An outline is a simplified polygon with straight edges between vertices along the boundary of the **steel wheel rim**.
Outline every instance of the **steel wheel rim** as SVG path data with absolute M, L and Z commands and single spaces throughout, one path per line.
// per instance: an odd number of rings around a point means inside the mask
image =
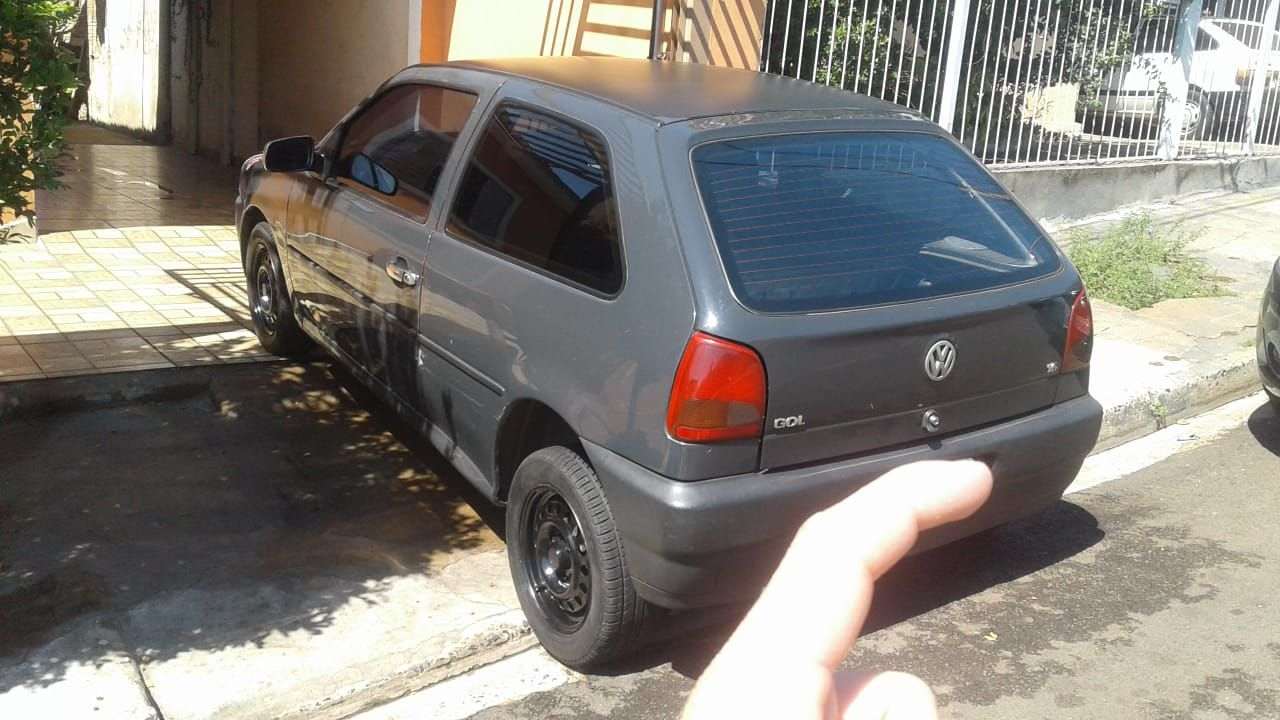
M 259 320 L 264 330 L 270 334 L 274 334 L 276 323 L 276 299 L 274 275 L 269 263 L 264 258 L 259 261 L 254 280 L 254 298 L 253 310 L 254 314 Z
M 1183 133 L 1184 137 L 1191 137 L 1197 134 L 1202 115 L 1202 111 L 1200 103 L 1192 100 L 1188 100 L 1184 112 L 1184 124 Z
M 583 625 L 590 607 L 591 581 L 592 574 L 585 536 L 570 505 L 556 490 L 544 486 L 534 491 L 526 505 L 525 535 L 517 540 L 523 544 L 522 552 L 526 583 L 531 594 L 542 613 L 559 632 L 570 633 Z

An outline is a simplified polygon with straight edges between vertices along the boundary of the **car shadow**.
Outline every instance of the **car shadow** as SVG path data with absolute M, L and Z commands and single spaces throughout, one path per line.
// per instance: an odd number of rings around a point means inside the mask
M 1062 500 L 1041 513 L 902 560 L 877 581 L 873 602 L 861 635 L 867 635 L 1002 584 L 1024 577 L 1074 556 L 1101 541 L 1105 535 L 1092 513 L 1067 500 Z M 697 611 L 664 616 L 654 631 L 652 644 L 639 654 L 601 673 L 608 675 L 628 674 L 667 664 L 676 672 L 694 680 L 700 675 L 746 611 L 744 606 Z
M 1248 429 L 1261 446 L 1276 456 L 1280 456 L 1280 414 L 1272 403 L 1265 403 L 1252 413 L 1247 422 Z

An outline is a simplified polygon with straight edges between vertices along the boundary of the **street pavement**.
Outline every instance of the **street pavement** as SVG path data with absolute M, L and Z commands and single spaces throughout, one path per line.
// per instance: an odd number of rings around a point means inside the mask
M 1274 599 L 1280 594 L 1280 555 L 1275 522 L 1280 513 L 1280 419 L 1256 394 L 1221 437 L 1068 497 L 1044 514 L 902 562 L 879 582 L 868 628 L 844 664 L 847 669 L 908 671 L 920 675 L 935 689 L 944 718 L 993 720 L 1035 718 L 1280 719 L 1280 620 Z M 618 720 L 675 717 L 696 676 L 716 648 L 715 640 L 698 645 L 655 650 L 643 667 L 612 676 L 583 677 L 474 714 L 475 719 L 611 718 Z M 1118 467 L 1198 440 L 1195 426 L 1174 426 L 1162 442 L 1107 458 Z M 387 718 L 427 718 L 406 703 L 404 712 L 378 715 Z
M 66 409 L 58 404 L 24 405 L 0 423 L 0 718 L 87 717 L 118 719 L 336 718 L 430 684 L 531 643 L 509 581 L 504 546 L 491 527 L 491 508 L 447 464 L 353 381 L 324 364 L 267 363 L 165 371 L 184 381 L 144 396 Z M 43 381 L 43 388 L 90 379 Z

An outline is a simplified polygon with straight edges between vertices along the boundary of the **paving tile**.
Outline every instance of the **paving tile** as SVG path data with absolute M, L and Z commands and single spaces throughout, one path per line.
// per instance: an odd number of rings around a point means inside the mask
M 9 377 L 23 375 L 37 374 L 41 372 L 38 366 L 21 345 L 0 346 L 0 377 Z
M 30 346 L 53 342 L 61 342 L 67 339 L 61 332 L 53 329 L 42 331 L 35 331 L 25 334 L 14 334 L 19 343 L 25 346 Z
M 46 379 L 47 375 L 37 370 L 38 371 L 27 373 L 19 373 L 7 374 L 0 370 L 0 382 L 16 382 L 20 381 Z

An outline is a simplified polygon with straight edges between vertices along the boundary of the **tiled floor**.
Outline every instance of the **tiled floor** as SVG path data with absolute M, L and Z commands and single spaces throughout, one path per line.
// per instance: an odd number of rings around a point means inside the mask
M 0 246 L 0 381 L 191 365 L 269 359 L 251 333 L 237 238 L 231 225 L 234 184 L 226 168 L 169 149 L 139 144 L 73 146 L 77 172 L 69 177 L 67 189 L 42 194 L 37 200 L 41 213 L 39 243 Z M 168 200 L 148 199 L 146 187 L 166 183 Z M 165 174 L 181 168 L 182 181 L 175 184 Z
M 68 131 L 69 150 L 63 164 L 64 174 L 60 179 L 64 187 L 55 192 L 37 193 L 38 232 L 42 235 L 64 231 L 159 226 L 229 224 L 233 213 L 237 168 L 219 165 L 172 147 L 141 144 L 126 135 L 79 124 Z

